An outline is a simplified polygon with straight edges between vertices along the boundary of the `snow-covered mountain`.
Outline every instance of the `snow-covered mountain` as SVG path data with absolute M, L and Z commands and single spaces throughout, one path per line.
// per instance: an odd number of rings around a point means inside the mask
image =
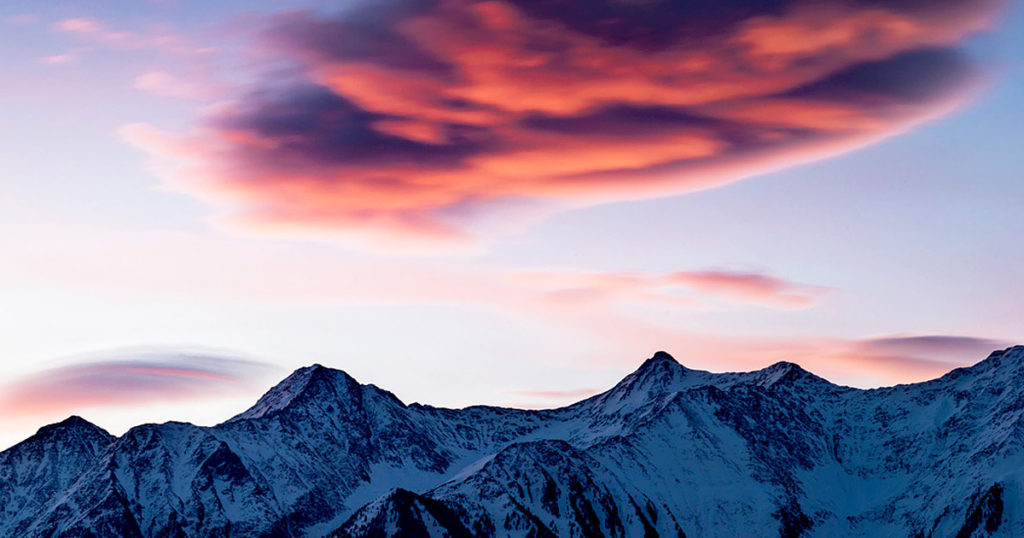
M 717 374 L 688 369 L 661 351 L 609 391 L 564 408 L 536 411 L 481 407 L 444 409 L 402 402 L 387 390 L 360 384 L 345 373 L 316 365 L 297 370 L 243 413 L 213 428 L 179 423 L 141 425 L 116 438 L 77 416 L 39 430 L 36 435 L 0 454 L 0 536 L 625 536 L 884 536 L 939 537 L 1024 536 L 1024 346 L 1016 346 L 929 382 L 864 391 L 835 385 L 787 362 L 753 372 Z

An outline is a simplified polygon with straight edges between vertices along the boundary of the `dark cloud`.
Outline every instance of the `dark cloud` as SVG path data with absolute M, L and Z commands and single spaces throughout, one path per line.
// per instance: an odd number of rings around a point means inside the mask
M 383 162 L 426 167 L 455 164 L 458 159 L 481 151 L 465 136 L 458 136 L 443 145 L 425 143 L 404 137 L 392 135 L 373 126 L 388 120 L 389 116 L 370 112 L 360 108 L 343 97 L 320 86 L 307 84 L 276 92 L 262 92 L 245 99 L 242 107 L 225 112 L 211 120 L 211 125 L 223 133 L 241 133 L 247 141 L 237 146 L 241 158 L 261 168 L 275 168 L 283 170 L 354 168 L 364 165 Z
M 967 38 L 991 27 L 1000 3 L 985 0 L 870 2 L 827 1 L 779 2 L 728 1 L 666 2 L 626 0 L 608 2 L 554 1 L 395 0 L 382 3 L 357 3 L 332 15 L 292 12 L 271 18 L 262 46 L 271 54 L 301 66 L 290 80 L 264 82 L 203 119 L 195 134 L 170 145 L 130 131 L 127 137 L 160 155 L 190 162 L 173 181 L 180 190 L 233 205 L 240 221 L 265 228 L 303 229 L 372 236 L 378 246 L 396 238 L 461 240 L 472 234 L 475 223 L 452 216 L 478 214 L 509 200 L 564 207 L 689 192 L 859 147 L 949 110 L 974 83 L 977 69 L 958 49 Z
M 406 18 L 426 7 L 427 2 L 420 2 L 418 7 L 414 2 L 386 2 L 358 5 L 341 17 L 328 19 L 313 17 L 307 12 L 295 12 L 279 15 L 267 34 L 267 39 L 276 46 L 314 62 L 361 61 L 406 70 L 421 70 L 443 72 L 450 72 L 451 66 L 427 53 L 393 27 L 394 21 Z
M 556 0 L 552 1 L 526 1 L 516 2 L 524 11 L 541 20 L 554 20 L 572 29 L 601 39 L 611 44 L 637 47 L 649 50 L 661 49 L 684 42 L 692 42 L 706 39 L 726 31 L 751 17 L 769 15 L 781 15 L 789 2 L 782 0 L 734 0 L 683 2 L 668 2 L 653 0 L 616 0 L 597 2 L 582 0 Z
M 708 116 L 702 116 L 681 108 L 634 105 L 612 105 L 574 116 L 546 115 L 539 114 L 526 116 L 519 122 L 523 127 L 540 131 L 547 131 L 569 135 L 583 135 L 596 132 L 613 132 L 622 137 L 660 133 L 676 132 L 687 129 L 703 129 L 720 135 L 732 129 L 740 131 L 743 127 L 732 122 Z
M 861 63 L 840 71 L 813 83 L 792 90 L 785 95 L 794 97 L 842 100 L 864 103 L 888 98 L 910 103 L 930 100 L 939 97 L 951 88 L 960 87 L 976 75 L 976 69 L 964 53 L 952 48 L 930 48 L 911 51 L 882 60 Z

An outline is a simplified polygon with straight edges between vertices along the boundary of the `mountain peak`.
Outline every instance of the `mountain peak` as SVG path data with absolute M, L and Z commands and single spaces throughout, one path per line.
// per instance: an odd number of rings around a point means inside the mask
M 638 369 L 625 379 L 633 377 L 641 378 L 648 382 L 655 380 L 663 381 L 677 378 L 686 374 L 687 369 L 672 357 L 669 353 L 662 351 L 658 351 L 650 358 L 644 361 Z
M 78 415 L 71 415 L 62 421 L 53 424 L 52 426 L 73 427 L 95 427 L 95 425 L 90 422 L 82 417 Z
M 600 396 L 601 400 L 607 402 L 621 402 L 628 399 L 639 401 L 645 401 L 657 395 L 674 392 L 684 385 L 688 370 L 674 359 L 671 355 L 663 351 L 658 351 L 653 356 L 642 363 L 639 368 L 624 378 L 609 391 Z
M 663 361 L 669 361 L 679 364 L 668 352 L 662 351 L 658 351 L 648 360 Z
M 66 435 L 71 432 L 82 432 L 88 435 L 94 435 L 100 437 L 108 437 L 114 439 L 107 431 L 100 427 L 77 415 L 72 415 L 62 421 L 41 427 L 34 436 L 43 436 L 54 433 L 62 435 Z
M 57 447 L 62 452 L 86 450 L 91 454 L 117 439 L 104 429 L 75 414 L 62 421 L 39 428 L 35 434 L 14 446 L 10 450 L 27 447 L 52 446 Z
M 335 399 L 342 397 L 348 398 L 357 397 L 363 388 L 356 380 L 341 370 L 326 367 L 318 363 L 298 369 L 263 395 L 251 408 L 232 418 L 229 422 L 246 419 L 256 419 L 290 407 L 296 402 L 304 398 L 322 399 L 326 398 Z
M 641 372 L 651 370 L 665 370 L 686 369 L 671 355 L 664 351 L 656 351 L 654 355 L 643 362 L 636 372 Z
M 787 361 L 778 361 L 758 371 L 767 374 L 777 374 L 782 375 L 791 374 L 803 374 L 812 375 L 798 364 Z
M 796 363 L 785 361 L 780 361 L 753 373 L 753 383 L 764 388 L 771 388 L 777 386 L 785 386 L 803 382 L 824 385 L 832 385 L 832 383 L 806 370 Z
M 771 386 L 787 378 L 800 377 L 811 375 L 798 364 L 786 361 L 779 361 L 759 371 L 763 386 Z

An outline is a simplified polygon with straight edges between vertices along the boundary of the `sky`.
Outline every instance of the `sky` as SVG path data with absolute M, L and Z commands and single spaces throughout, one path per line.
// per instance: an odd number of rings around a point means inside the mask
M 931 379 L 1024 339 L 1024 156 L 1024 8 L 997 0 L 799 1 L 520 0 L 252 1 L 8 1 L 0 4 L 0 444 L 8 447 L 46 424 L 76 413 L 118 434 L 136 423 L 181 420 L 211 425 L 238 413 L 294 368 L 318 362 L 392 391 L 404 401 L 446 406 L 485 404 L 533 408 L 560 406 L 604 390 L 660 349 L 689 367 L 717 371 L 753 370 L 786 359 L 839 384 L 872 387 Z

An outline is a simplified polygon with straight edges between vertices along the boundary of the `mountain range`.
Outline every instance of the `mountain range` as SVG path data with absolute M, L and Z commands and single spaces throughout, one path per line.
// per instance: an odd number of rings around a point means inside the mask
M 359 383 L 342 371 L 315 365 L 296 370 L 242 413 L 212 428 L 176 422 L 136 426 L 118 438 L 77 416 L 45 427 L 0 455 L 0 536 L 92 537 L 333 536 L 339 537 L 444 536 L 584 537 L 881 536 L 938 537 L 1024 536 L 1024 346 L 1016 346 L 927 382 L 866 390 L 835 385 L 785 361 L 751 373 L 714 373 L 686 368 L 661 351 L 608 391 L 560 409 L 526 410 L 479 406 L 451 409 L 404 403 L 387 390 Z

